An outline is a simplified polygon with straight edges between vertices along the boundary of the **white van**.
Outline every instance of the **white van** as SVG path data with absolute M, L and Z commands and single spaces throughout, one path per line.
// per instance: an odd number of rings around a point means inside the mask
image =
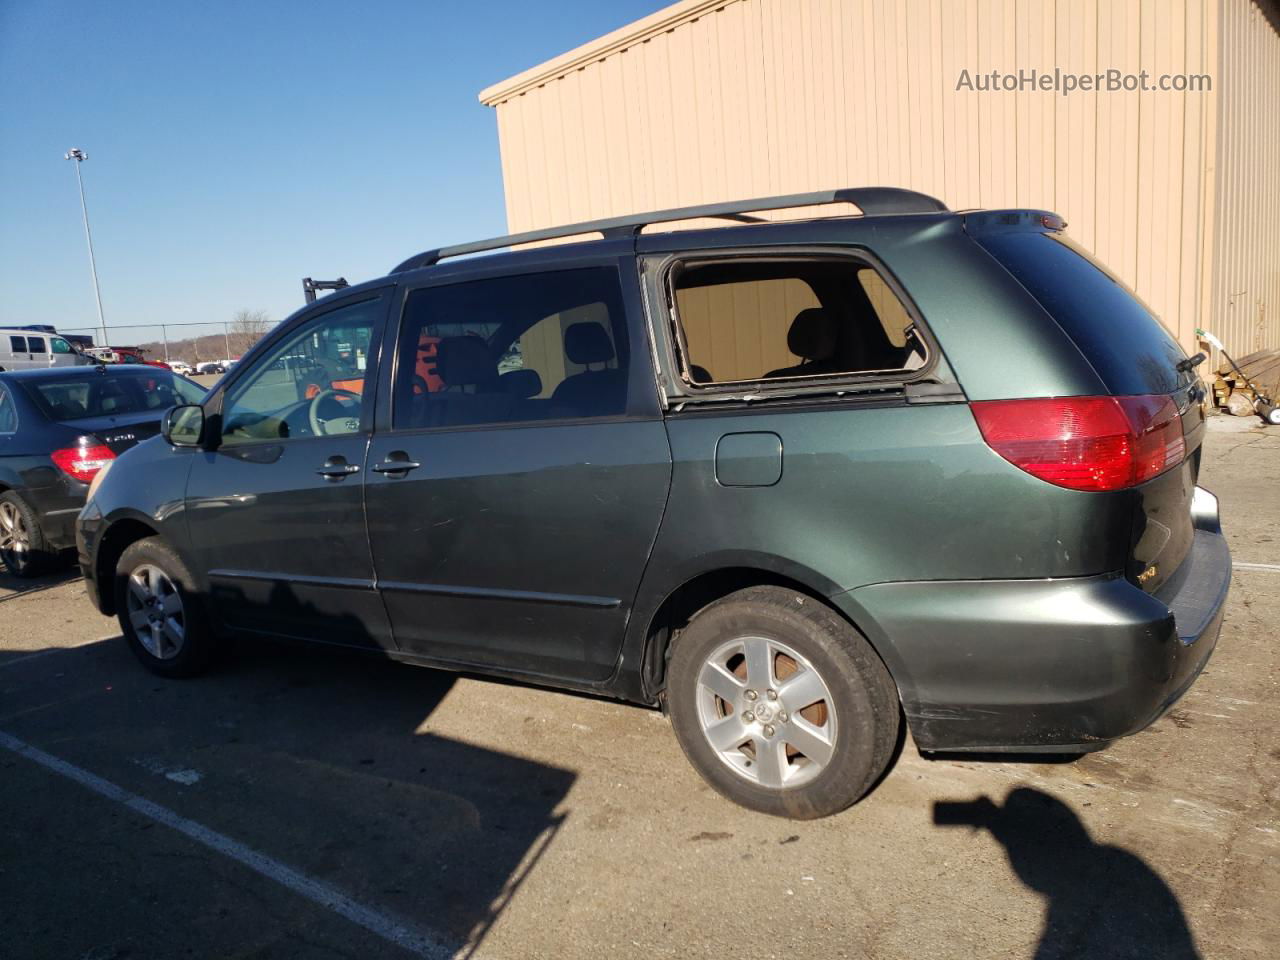
M 35 369 L 51 367 L 87 365 L 92 361 L 75 350 L 66 339 L 56 334 L 20 329 L 0 329 L 0 370 L 12 370 Z

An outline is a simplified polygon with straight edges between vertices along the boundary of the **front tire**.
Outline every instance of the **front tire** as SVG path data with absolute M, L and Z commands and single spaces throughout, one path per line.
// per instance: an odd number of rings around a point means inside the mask
M 762 586 L 738 591 L 700 611 L 677 638 L 670 659 L 667 690 L 668 706 L 676 736 L 692 765 L 723 796 L 755 811 L 797 819 L 812 819 L 836 813 L 860 799 L 885 771 L 899 738 L 900 716 L 896 687 L 881 661 L 865 640 L 831 609 L 810 596 L 779 587 Z
M 123 552 L 117 565 L 114 588 L 117 614 L 122 631 L 133 652 L 149 670 L 166 677 L 194 676 L 207 668 L 215 649 L 215 639 L 198 598 L 190 572 L 175 552 L 158 537 L 149 537 L 133 543 Z

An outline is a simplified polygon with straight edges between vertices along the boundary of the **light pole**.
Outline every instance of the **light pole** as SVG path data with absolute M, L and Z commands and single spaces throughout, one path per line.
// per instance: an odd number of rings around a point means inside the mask
M 92 279 L 96 301 L 99 323 L 102 339 L 101 347 L 108 347 L 107 332 L 103 311 L 88 216 L 80 165 L 87 158 L 87 154 L 80 148 L 73 148 L 65 154 L 64 160 L 74 160 L 77 177 L 82 208 L 82 213 L 90 261 Z

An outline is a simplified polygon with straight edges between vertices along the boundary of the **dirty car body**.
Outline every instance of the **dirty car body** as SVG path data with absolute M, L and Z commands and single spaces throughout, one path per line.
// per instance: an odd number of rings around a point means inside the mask
M 205 398 L 198 443 L 144 442 L 115 463 L 80 518 L 80 559 L 94 603 L 111 614 L 121 552 L 140 538 L 160 537 L 182 561 L 217 633 L 301 638 L 368 648 L 408 662 L 515 677 L 652 704 L 673 695 L 672 651 L 704 610 L 746 588 L 773 587 L 819 606 L 868 643 L 889 677 L 911 734 L 922 751 L 1087 751 L 1144 728 L 1181 695 L 1205 665 L 1217 639 L 1231 568 L 1214 497 L 1198 487 L 1204 389 L 1181 349 L 1137 298 L 1065 237 L 1060 219 L 1042 211 L 950 212 L 938 209 L 655 233 L 612 231 L 604 239 L 465 259 L 411 261 L 386 278 L 343 290 L 297 313 L 266 338 Z M 695 313 L 746 281 L 802 299 L 786 336 L 795 363 L 740 380 L 752 362 L 701 337 Z M 886 339 L 848 334 L 867 304 L 892 301 Z M 271 413 L 241 412 L 270 367 L 285 384 Z M 420 345 L 435 348 L 431 382 L 420 375 Z M 560 317 L 553 337 L 539 335 L 546 316 Z M 531 369 L 549 348 L 557 366 Z M 754 731 L 767 713 L 746 707 Z

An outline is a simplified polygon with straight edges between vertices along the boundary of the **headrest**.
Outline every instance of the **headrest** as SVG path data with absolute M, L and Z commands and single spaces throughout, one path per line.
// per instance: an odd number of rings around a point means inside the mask
M 502 391 L 518 399 L 529 399 L 535 397 L 542 392 L 543 386 L 539 373 L 532 369 L 519 369 L 500 374 L 499 383 Z
M 439 342 L 436 360 L 436 371 L 447 386 L 464 386 L 487 385 L 497 378 L 496 364 L 486 343 L 481 338 L 472 336 L 445 337 Z
M 814 361 L 827 359 L 834 355 L 838 339 L 837 325 L 827 312 L 820 308 L 808 308 L 797 314 L 788 331 L 787 344 L 790 352 L 806 360 Z
M 570 361 L 577 364 L 605 363 L 613 359 L 614 355 L 613 345 L 604 327 L 598 323 L 589 321 L 571 324 L 567 329 L 564 338 L 565 354 Z
M 708 383 L 712 382 L 712 376 L 706 368 L 696 364 L 691 364 L 689 368 L 690 376 L 693 383 Z

